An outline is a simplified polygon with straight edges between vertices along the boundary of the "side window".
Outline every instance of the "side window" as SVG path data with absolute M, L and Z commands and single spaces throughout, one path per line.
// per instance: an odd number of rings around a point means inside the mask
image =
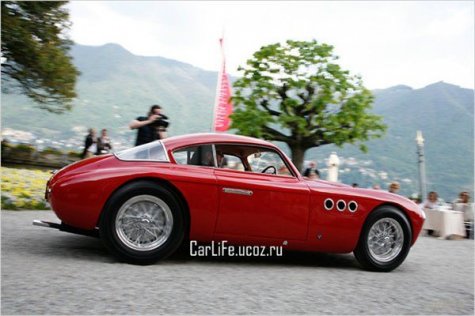
M 221 155 L 223 156 L 221 163 L 219 166 L 221 168 L 231 169 L 240 171 L 244 171 L 246 169 L 245 168 L 240 158 L 234 155 L 225 154 Z M 220 158 L 220 157 L 218 152 L 218 162 Z
M 202 145 L 198 146 L 193 146 L 180 149 L 173 152 L 173 156 L 177 164 L 186 165 L 209 166 L 214 166 L 214 159 L 212 147 L 211 145 Z
M 191 149 L 187 149 L 185 150 L 180 150 L 173 152 L 173 156 L 177 164 L 187 164 L 190 159 L 190 158 L 194 151 L 190 150 Z
M 215 144 L 217 165 L 220 168 L 230 169 L 247 172 L 261 173 L 293 177 L 292 172 L 288 169 L 284 159 L 278 152 L 269 148 L 242 144 L 224 144 Z
M 121 151 L 115 154 L 118 159 L 126 161 L 132 161 L 136 160 L 147 161 L 168 161 L 165 149 L 160 141 L 153 142 L 131 148 Z
M 292 175 L 288 169 L 285 163 L 281 157 L 277 152 L 267 150 L 265 151 L 255 152 L 247 157 L 248 162 L 253 172 L 260 173 L 272 174 L 288 176 Z

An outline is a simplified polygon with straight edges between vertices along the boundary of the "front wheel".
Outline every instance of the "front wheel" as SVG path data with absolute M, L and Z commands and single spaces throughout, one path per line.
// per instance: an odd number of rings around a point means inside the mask
M 140 264 L 150 264 L 164 258 L 174 252 L 181 243 L 184 236 L 184 211 L 174 195 L 166 189 L 154 183 L 144 181 L 130 184 L 118 190 L 110 199 L 104 211 L 100 224 L 100 235 L 108 249 L 121 260 L 131 263 Z
M 390 206 L 383 206 L 371 213 L 368 217 L 363 227 L 358 244 L 354 252 L 356 258 L 361 265 L 368 270 L 384 272 L 388 272 L 399 266 L 405 259 L 409 251 L 412 238 L 411 227 L 406 217 L 397 208 Z

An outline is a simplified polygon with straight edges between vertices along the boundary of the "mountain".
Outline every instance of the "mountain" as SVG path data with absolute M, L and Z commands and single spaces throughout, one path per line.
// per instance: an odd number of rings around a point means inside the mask
M 160 103 L 164 108 L 164 113 L 170 117 L 170 135 L 188 132 L 210 131 L 217 76 L 216 72 L 205 71 L 188 64 L 165 58 L 136 56 L 115 43 L 97 47 L 78 45 L 73 46 L 71 53 L 75 64 L 81 73 L 77 86 L 78 97 L 71 112 L 60 115 L 55 115 L 36 109 L 28 98 L 17 95 L 2 95 L 2 126 L 22 130 L 27 130 L 41 137 L 67 139 L 75 143 L 82 144 L 83 135 L 88 127 L 108 128 L 116 139 L 121 139 L 126 147 L 134 143 L 135 132 L 128 129 L 128 123 L 136 117 L 146 115 L 151 105 Z
M 421 130 L 425 139 L 424 144 L 428 191 L 436 191 L 448 200 L 453 200 L 460 191 L 465 190 L 473 192 L 474 170 L 474 91 L 443 82 L 438 82 L 419 89 L 413 89 L 407 86 L 400 85 L 386 89 L 372 91 L 376 97 L 373 112 L 384 117 L 384 121 L 388 126 L 388 131 L 384 138 L 368 142 L 368 154 L 361 153 L 353 146 L 345 146 L 341 149 L 334 146 L 329 146 L 310 150 L 307 155 L 308 159 L 314 159 L 322 161 L 333 151 L 344 157 L 353 157 L 358 161 L 365 161 L 372 160 L 371 164 L 364 166 L 377 172 L 388 173 L 387 180 L 369 176 L 364 173 L 347 175 L 345 182 L 350 183 L 354 182 L 367 186 L 376 183 L 386 187 L 390 181 L 395 180 L 401 182 L 402 192 L 407 195 L 418 191 L 418 170 L 415 138 L 417 130 Z
M 2 127 L 30 132 L 40 139 L 39 143 L 56 146 L 65 146 L 79 149 L 82 145 L 87 127 L 108 128 L 116 149 L 134 144 L 135 132 L 128 129 L 127 125 L 133 119 L 146 113 L 152 104 L 161 104 L 170 119 L 169 135 L 210 131 L 216 87 L 217 73 L 203 70 L 188 64 L 166 58 L 135 56 L 117 44 L 108 44 L 99 47 L 74 45 L 71 52 L 75 64 L 81 72 L 77 87 L 78 97 L 71 112 L 60 115 L 51 114 L 35 108 L 30 100 L 20 95 L 2 94 Z M 417 90 L 403 85 L 373 91 L 375 96 L 374 113 L 382 115 L 389 128 L 384 138 L 368 142 L 369 153 L 363 154 L 354 146 L 335 147 L 330 145 L 309 150 L 306 155 L 306 160 L 317 160 L 325 177 L 325 160 L 333 150 L 342 158 L 341 178 L 344 183 L 355 182 L 364 187 L 377 183 L 385 188 L 392 179 L 401 182 L 401 193 L 407 195 L 417 191 L 417 160 L 415 138 L 417 130 L 421 130 L 425 139 L 426 170 L 429 190 L 435 190 L 448 200 L 453 199 L 460 190 L 473 190 L 474 160 L 474 95 L 472 89 L 466 89 L 443 82 L 438 82 Z

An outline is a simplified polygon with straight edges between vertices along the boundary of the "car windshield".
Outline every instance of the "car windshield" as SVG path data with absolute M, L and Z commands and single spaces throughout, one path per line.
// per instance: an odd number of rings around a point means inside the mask
M 137 161 L 135 160 L 144 161 L 156 161 L 167 162 L 169 161 L 164 147 L 161 141 L 155 141 L 150 143 L 149 143 L 128 149 L 119 152 L 115 154 L 119 160 L 130 161 Z

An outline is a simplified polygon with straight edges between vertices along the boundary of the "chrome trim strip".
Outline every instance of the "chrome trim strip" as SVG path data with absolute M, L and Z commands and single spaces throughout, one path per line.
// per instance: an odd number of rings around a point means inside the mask
M 166 147 L 164 143 L 160 140 L 159 142 L 160 142 L 165 152 L 167 160 L 167 162 L 171 162 L 170 159 L 167 148 Z
M 49 227 L 53 227 L 47 222 L 46 222 L 39 220 L 33 220 L 33 224 L 34 226 Z
M 242 195 L 251 196 L 253 195 L 253 191 L 249 190 L 240 189 L 232 188 L 224 188 L 221 190 L 225 193 L 235 194 Z
M 100 238 L 99 237 L 99 231 L 97 228 L 92 230 L 86 230 L 77 228 L 61 223 L 56 223 L 39 220 L 33 220 L 33 224 L 34 226 L 38 226 L 57 229 L 60 231 L 83 235 Z
M 215 144 L 212 144 L 213 159 L 214 163 L 214 167 L 217 168 L 218 166 L 217 159 L 216 148 Z

